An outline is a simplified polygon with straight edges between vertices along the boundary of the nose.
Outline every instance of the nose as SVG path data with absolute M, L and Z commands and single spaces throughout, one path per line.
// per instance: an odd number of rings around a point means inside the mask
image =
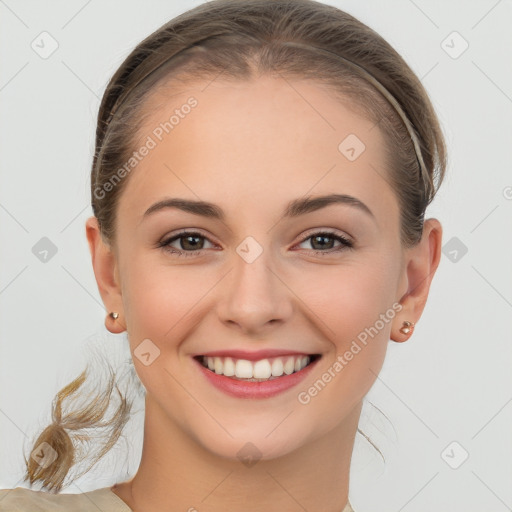
M 276 328 L 290 318 L 293 310 L 292 298 L 293 294 L 274 268 L 266 250 L 254 261 L 249 263 L 235 253 L 234 258 L 234 267 L 226 277 L 220 300 L 217 309 L 221 321 L 229 327 L 237 327 L 243 334 L 250 335 L 265 334 L 269 328 Z

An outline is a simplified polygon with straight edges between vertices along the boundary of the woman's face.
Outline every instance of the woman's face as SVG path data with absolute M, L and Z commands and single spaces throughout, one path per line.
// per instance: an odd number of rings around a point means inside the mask
M 401 245 L 398 202 L 385 177 L 383 136 L 376 125 L 348 109 L 318 84 L 274 78 L 261 78 L 251 82 L 206 82 L 171 95 L 154 96 L 146 107 L 155 111 L 141 126 L 140 151 L 121 196 L 117 211 L 116 274 L 120 284 L 121 317 L 125 320 L 136 371 L 147 391 L 147 419 L 184 435 L 213 453 L 233 458 L 248 441 L 263 459 L 284 455 L 346 424 L 375 380 L 383 362 L 393 319 L 398 314 L 400 299 L 407 289 Z M 179 198 L 184 201 L 212 203 L 214 208 L 151 207 L 161 202 Z M 262 383 L 242 381 L 215 372 L 268 376 L 269 371 L 282 376 Z M 336 195 L 353 197 L 352 202 L 303 203 L 307 199 Z M 301 357 L 309 356 L 314 363 L 291 375 L 286 373 L 307 361 Z M 209 353 L 213 371 L 202 366 L 200 358 Z

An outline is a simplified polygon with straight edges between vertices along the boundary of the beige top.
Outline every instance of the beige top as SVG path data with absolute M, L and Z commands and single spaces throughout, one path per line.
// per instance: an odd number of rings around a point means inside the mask
M 113 492 L 110 487 L 101 488 L 93 491 L 83 493 L 75 494 L 66 493 L 54 494 L 42 491 L 37 491 L 19 487 L 12 489 L 0 489 L 0 512 L 99 512 L 133 512 L 131 508 Z M 342 512 L 354 512 L 349 501 Z

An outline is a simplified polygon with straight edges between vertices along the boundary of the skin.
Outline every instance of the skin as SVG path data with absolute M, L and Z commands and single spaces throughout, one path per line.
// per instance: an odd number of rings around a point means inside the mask
M 95 217 L 87 219 L 86 228 L 95 276 L 106 309 L 121 314 L 115 321 L 107 316 L 106 326 L 112 333 L 127 331 L 132 355 L 142 341 L 149 338 L 161 353 L 148 367 L 134 356 L 135 369 L 147 392 L 142 460 L 135 477 L 112 488 L 133 510 L 158 511 L 198 510 L 212 512 L 243 506 L 245 511 L 341 511 L 348 499 L 350 461 L 363 399 L 375 381 L 383 364 L 389 339 L 402 343 L 411 336 L 398 332 L 404 321 L 419 322 L 440 257 L 442 228 L 437 219 L 426 219 L 421 242 L 409 250 L 400 246 L 399 202 L 384 178 L 384 138 L 374 123 L 358 115 L 316 83 L 261 77 L 250 82 L 207 82 L 167 94 L 152 95 L 147 107 L 152 114 L 141 129 L 141 140 L 193 95 L 199 103 L 132 171 L 119 200 L 115 244 L 110 246 L 102 240 Z M 212 386 L 200 373 L 191 356 L 213 350 L 236 349 L 252 350 L 278 348 L 323 355 L 308 378 L 292 389 L 271 398 L 244 400 L 226 395 Z M 350 346 L 356 336 L 399 302 L 402 308 L 306 406 L 296 396 L 317 381 Z M 282 218 L 284 207 L 293 199 L 334 193 L 349 194 L 367 205 L 374 217 L 350 205 L 337 204 L 294 218 Z M 224 222 L 175 209 L 161 210 L 143 220 L 144 211 L 166 196 L 214 202 L 226 212 Z M 189 257 L 179 257 L 156 246 L 182 228 L 200 232 L 199 249 Z M 366 150 L 351 163 L 337 148 L 341 141 L 351 132 L 364 142 Z M 324 249 L 310 236 L 327 229 L 351 239 L 355 248 L 333 252 L 341 243 L 329 238 Z M 263 253 L 250 264 L 238 255 L 235 248 L 249 235 L 261 245 Z M 262 458 L 250 468 L 241 463 L 236 454 L 248 441 L 257 447 Z M 171 244 L 176 250 L 194 252 L 179 238 Z M 318 249 L 331 254 L 314 254 Z

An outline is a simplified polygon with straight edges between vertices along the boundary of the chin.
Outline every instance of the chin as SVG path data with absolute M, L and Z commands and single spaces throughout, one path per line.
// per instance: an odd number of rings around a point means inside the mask
M 271 460 L 287 456 L 310 442 L 315 438 L 322 435 L 321 426 L 311 427 L 299 419 L 299 415 L 292 414 L 286 419 L 287 413 L 279 415 L 272 414 L 251 422 L 250 416 L 245 416 L 246 420 L 243 424 L 237 423 L 222 422 L 223 427 L 227 430 L 229 434 L 217 424 L 216 428 L 203 424 L 193 426 L 189 432 L 198 444 L 205 450 L 216 456 L 241 462 L 249 467 L 258 461 Z M 244 418 L 236 418 L 238 422 Z

